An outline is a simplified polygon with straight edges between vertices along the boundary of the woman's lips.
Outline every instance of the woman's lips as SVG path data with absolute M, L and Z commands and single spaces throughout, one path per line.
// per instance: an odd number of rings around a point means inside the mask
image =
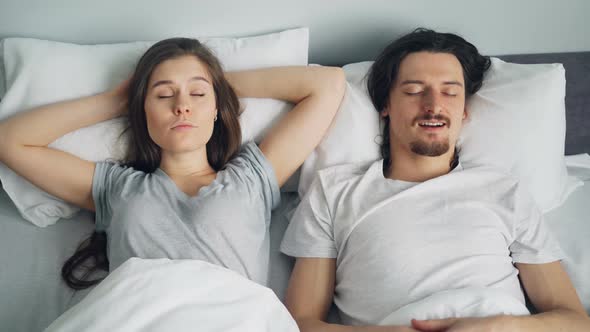
M 172 128 L 174 130 L 189 130 L 195 128 L 194 126 L 190 125 L 186 125 L 182 124 L 184 125 L 179 125 Z

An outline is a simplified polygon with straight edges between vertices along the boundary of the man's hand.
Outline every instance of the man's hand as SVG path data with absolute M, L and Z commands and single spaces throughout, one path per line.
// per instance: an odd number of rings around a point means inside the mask
M 418 320 L 412 319 L 411 323 L 413 328 L 423 332 L 491 332 L 510 331 L 507 325 L 507 320 L 502 317 L 504 316 L 492 316 L 494 317 L 476 318 L 454 318 L 425 320 Z
M 393 326 L 395 327 L 391 327 L 383 331 L 392 332 L 421 332 L 421 331 L 410 327 L 400 326 Z

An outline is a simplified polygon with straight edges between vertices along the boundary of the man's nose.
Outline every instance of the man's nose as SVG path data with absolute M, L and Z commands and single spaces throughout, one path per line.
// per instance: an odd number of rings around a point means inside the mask
M 425 112 L 437 114 L 441 112 L 442 108 L 442 98 L 434 92 L 430 91 L 424 95 L 423 106 Z

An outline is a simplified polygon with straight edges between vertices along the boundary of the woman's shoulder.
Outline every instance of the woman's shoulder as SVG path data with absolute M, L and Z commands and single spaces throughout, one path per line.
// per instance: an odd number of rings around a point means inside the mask
M 251 141 L 243 144 L 237 154 L 231 159 L 230 159 L 225 168 L 227 169 L 240 170 L 257 169 L 261 169 L 266 171 L 271 168 L 271 165 L 255 142 Z
M 116 161 L 108 160 L 104 161 L 96 162 L 95 176 L 103 177 L 109 180 L 127 180 L 142 181 L 151 174 L 152 174 L 136 168 L 132 165 L 127 164 Z
M 263 153 L 255 142 L 248 142 L 243 144 L 240 150 L 235 157 L 230 160 L 222 172 L 226 174 L 225 176 L 228 181 L 237 181 L 242 182 L 248 185 L 259 184 L 263 184 L 272 188 L 273 191 L 278 190 L 278 185 L 275 173 L 270 163 L 266 158 Z

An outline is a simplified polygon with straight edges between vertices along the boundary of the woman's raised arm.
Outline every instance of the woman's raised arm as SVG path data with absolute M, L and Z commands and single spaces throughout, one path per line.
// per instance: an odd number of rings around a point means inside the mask
M 115 89 L 101 94 L 39 107 L 29 111 L 17 114 L 0 122 L 0 161 L 35 185 L 55 196 L 83 208 L 94 210 L 94 205 L 92 197 L 92 181 L 95 164 L 68 153 L 47 147 L 51 142 L 64 135 L 80 128 L 116 117 L 125 112 L 127 81 Z
M 240 97 L 271 98 L 285 100 L 296 104 L 292 111 L 277 123 L 264 138 L 260 144 L 260 148 L 273 167 L 279 184 L 283 184 L 320 142 L 330 125 L 337 111 L 345 91 L 345 77 L 342 69 L 336 67 L 302 66 L 300 67 L 282 67 L 227 73 L 227 78 Z

